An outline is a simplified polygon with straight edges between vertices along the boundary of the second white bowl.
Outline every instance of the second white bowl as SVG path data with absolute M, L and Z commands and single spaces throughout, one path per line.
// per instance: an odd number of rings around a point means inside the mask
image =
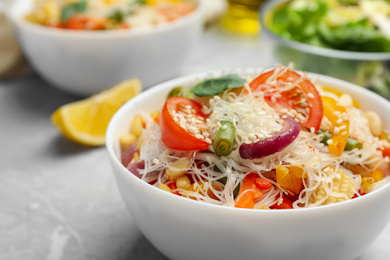
M 34 0 L 16 0 L 9 8 L 8 13 L 14 27 L 23 51 L 37 73 L 54 86 L 65 91 L 79 95 L 89 95 L 100 91 L 129 78 L 136 77 L 140 79 L 145 88 L 179 75 L 181 66 L 196 43 L 201 33 L 202 27 L 203 0 L 193 0 L 199 5 L 195 11 L 175 21 L 159 25 L 153 28 L 146 28 L 130 30 L 100 31 L 75 31 L 50 28 L 34 24 L 25 20 L 23 16 L 33 8 Z

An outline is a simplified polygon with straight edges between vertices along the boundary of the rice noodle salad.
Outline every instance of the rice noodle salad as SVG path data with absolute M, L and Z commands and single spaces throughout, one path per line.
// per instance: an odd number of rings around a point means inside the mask
M 190 86 L 178 86 L 170 92 L 161 110 L 150 113 L 141 111 L 133 118 L 129 132 L 121 135 L 119 139 L 122 151 L 121 162 L 129 171 L 149 184 L 179 196 L 208 203 L 231 207 L 258 209 L 292 209 L 325 205 L 350 200 L 368 193 L 384 185 L 390 178 L 389 162 L 390 146 L 387 132 L 383 128 L 381 119 L 376 112 L 361 110 L 357 101 L 349 95 L 322 85 L 320 80 L 310 78 L 307 73 L 297 72 L 290 67 L 280 66 L 272 69 L 263 70 L 254 78 L 248 75 L 224 73 L 220 75 L 207 77 Z
M 30 21 L 34 23 L 50 27 L 77 30 L 103 30 L 120 29 L 151 28 L 159 24 L 170 22 L 186 15 L 194 11 L 196 7 L 195 1 L 187 0 L 35 0 L 33 11 L 26 16 L 26 20 Z

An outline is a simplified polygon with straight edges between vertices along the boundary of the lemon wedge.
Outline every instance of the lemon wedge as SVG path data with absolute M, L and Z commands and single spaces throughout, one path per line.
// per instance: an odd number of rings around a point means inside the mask
M 137 79 L 130 79 L 101 92 L 82 100 L 63 105 L 54 112 L 51 117 L 53 123 L 66 138 L 81 144 L 92 146 L 99 146 L 105 144 L 105 136 L 107 127 L 114 113 L 126 102 L 141 92 L 142 88 L 141 82 Z

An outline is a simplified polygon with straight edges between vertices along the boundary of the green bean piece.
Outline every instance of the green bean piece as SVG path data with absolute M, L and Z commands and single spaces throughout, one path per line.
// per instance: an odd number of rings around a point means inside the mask
M 351 138 L 348 138 L 347 143 L 345 149 L 345 151 L 350 151 L 356 148 L 358 149 L 362 149 L 363 148 L 363 144 L 355 139 Z
M 183 89 L 182 87 L 176 87 L 172 89 L 169 93 L 167 97 L 168 98 L 175 96 L 180 96 Z
M 213 144 L 213 146 L 215 153 L 221 156 L 227 156 L 232 152 L 234 144 L 235 138 L 235 132 L 236 130 L 232 122 L 228 121 L 220 121 L 221 125 L 222 125 L 219 129 Z
M 326 146 L 327 144 L 327 142 L 330 138 L 331 140 L 331 133 L 323 131 L 324 130 L 320 130 L 316 133 L 319 135 L 319 134 L 323 134 L 324 136 L 322 140 L 321 139 L 321 143 L 325 144 Z
M 363 147 L 362 143 L 358 141 L 357 140 L 352 138 L 349 138 L 348 137 L 346 146 L 344 150 L 346 151 L 350 151 L 356 148 L 358 149 L 362 149 Z M 331 133 L 323 131 L 324 130 L 320 130 L 316 133 L 319 134 L 323 134 L 324 136 L 320 143 L 327 145 L 327 141 L 331 138 Z

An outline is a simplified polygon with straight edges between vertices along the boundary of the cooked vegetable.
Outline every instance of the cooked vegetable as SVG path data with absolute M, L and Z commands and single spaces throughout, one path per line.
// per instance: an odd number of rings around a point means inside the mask
M 349 132 L 349 116 L 345 108 L 337 103 L 337 101 L 332 98 L 325 96 L 321 96 L 324 107 L 323 110 L 324 112 L 324 116 L 330 121 L 332 129 L 331 130 L 331 138 L 327 141 L 329 152 L 334 155 L 339 156 L 342 154 L 345 149 L 348 140 Z
M 297 195 L 301 192 L 302 188 L 303 188 L 302 179 L 290 173 L 288 168 L 280 165 L 276 165 L 276 182 L 283 188 Z
M 163 108 L 160 120 L 162 141 L 166 146 L 173 149 L 186 151 L 191 150 L 206 150 L 211 142 L 211 141 L 208 137 L 208 128 L 206 122 L 206 116 L 201 112 L 202 106 L 195 101 L 184 97 L 176 96 L 167 99 L 167 100 Z
M 352 138 L 348 137 L 346 145 L 344 150 L 346 151 L 350 151 L 354 149 L 361 149 L 363 148 L 363 144 L 357 140 Z M 325 135 L 321 141 L 322 144 L 328 145 L 328 140 L 331 139 L 331 133 L 323 131 L 324 130 L 320 130 L 316 133 L 319 134 Z
M 259 177 L 256 173 L 251 173 L 247 175 L 246 175 L 242 182 L 239 194 L 237 199 L 236 200 L 235 207 L 244 208 L 253 208 L 255 203 L 255 200 L 263 196 L 263 194 L 256 184 L 256 179 L 260 178 Z
M 300 131 L 300 126 L 296 121 L 291 118 L 287 116 L 284 122 L 285 122 L 282 130 L 278 133 L 267 139 L 253 143 L 244 143 L 239 146 L 240 156 L 244 159 L 256 159 L 271 155 L 275 153 L 280 152 L 293 142 L 298 135 Z
M 213 144 L 213 148 L 216 154 L 223 156 L 226 156 L 230 154 L 233 150 L 234 143 L 235 139 L 235 128 L 232 122 L 230 121 L 222 121 L 220 122 L 221 126 L 219 129 L 216 137 Z
M 251 90 L 255 92 L 259 90 L 263 92 L 265 100 L 268 104 L 278 112 L 282 114 L 288 114 L 295 117 L 304 126 L 308 128 L 314 128 L 315 131 L 318 131 L 322 119 L 323 111 L 323 105 L 319 94 L 316 88 L 309 80 L 305 79 L 297 73 L 287 68 L 276 70 L 272 70 L 262 74 L 253 80 L 250 84 Z

